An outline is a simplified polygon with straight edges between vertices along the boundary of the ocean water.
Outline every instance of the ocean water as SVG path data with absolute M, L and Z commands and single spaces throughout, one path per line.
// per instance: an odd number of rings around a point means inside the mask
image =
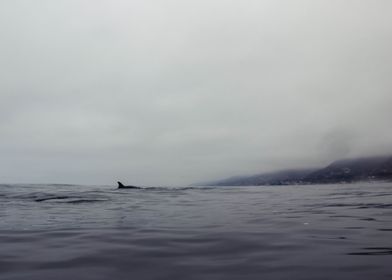
M 311 280 L 324 279 L 392 279 L 392 183 L 363 183 L 357 184 L 306 186 L 165 188 L 126 189 L 120 191 L 114 186 L 41 185 L 0 185 L 0 279 L 175 279 L 268 279 L 307 279 Z

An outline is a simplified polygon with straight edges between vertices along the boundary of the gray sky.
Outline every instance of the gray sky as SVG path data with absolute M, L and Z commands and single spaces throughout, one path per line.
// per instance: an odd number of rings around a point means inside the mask
M 114 0 L 41 0 L 33 1 L 5 0 L 0 3 L 0 182 L 51 182 L 97 184 L 110 184 L 121 178 L 125 183 L 152 185 L 184 184 L 242 174 L 250 174 L 290 167 L 304 167 L 325 164 L 334 159 L 364 155 L 392 153 L 392 132 L 390 122 L 392 118 L 392 0 L 306 0 L 268 0 L 155 0 L 124 1 Z

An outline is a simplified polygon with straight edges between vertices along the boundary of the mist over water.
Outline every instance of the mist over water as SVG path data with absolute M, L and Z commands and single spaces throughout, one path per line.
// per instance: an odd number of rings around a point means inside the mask
M 252 187 L 148 188 L 137 190 L 119 190 L 111 186 L 43 185 L 0 185 L 0 279 L 206 279 L 385 279 L 392 279 L 392 183 L 360 183 L 343 185 L 325 185 Z

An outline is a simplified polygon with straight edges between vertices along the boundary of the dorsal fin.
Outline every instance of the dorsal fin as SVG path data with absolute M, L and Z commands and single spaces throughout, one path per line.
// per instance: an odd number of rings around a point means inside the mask
M 122 188 L 125 186 L 120 182 L 118 180 L 117 184 L 118 182 L 118 188 Z

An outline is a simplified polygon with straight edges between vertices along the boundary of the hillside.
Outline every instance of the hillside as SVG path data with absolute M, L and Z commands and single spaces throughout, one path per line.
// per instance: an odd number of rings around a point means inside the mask
M 269 185 L 309 184 L 341 183 L 362 181 L 377 180 L 392 180 L 392 156 L 386 156 L 382 157 L 372 157 L 352 159 L 346 159 L 333 162 L 327 166 L 322 168 L 296 170 L 296 169 L 277 171 L 278 172 L 265 173 L 249 176 L 239 176 L 202 184 L 202 185 L 225 186 Z

